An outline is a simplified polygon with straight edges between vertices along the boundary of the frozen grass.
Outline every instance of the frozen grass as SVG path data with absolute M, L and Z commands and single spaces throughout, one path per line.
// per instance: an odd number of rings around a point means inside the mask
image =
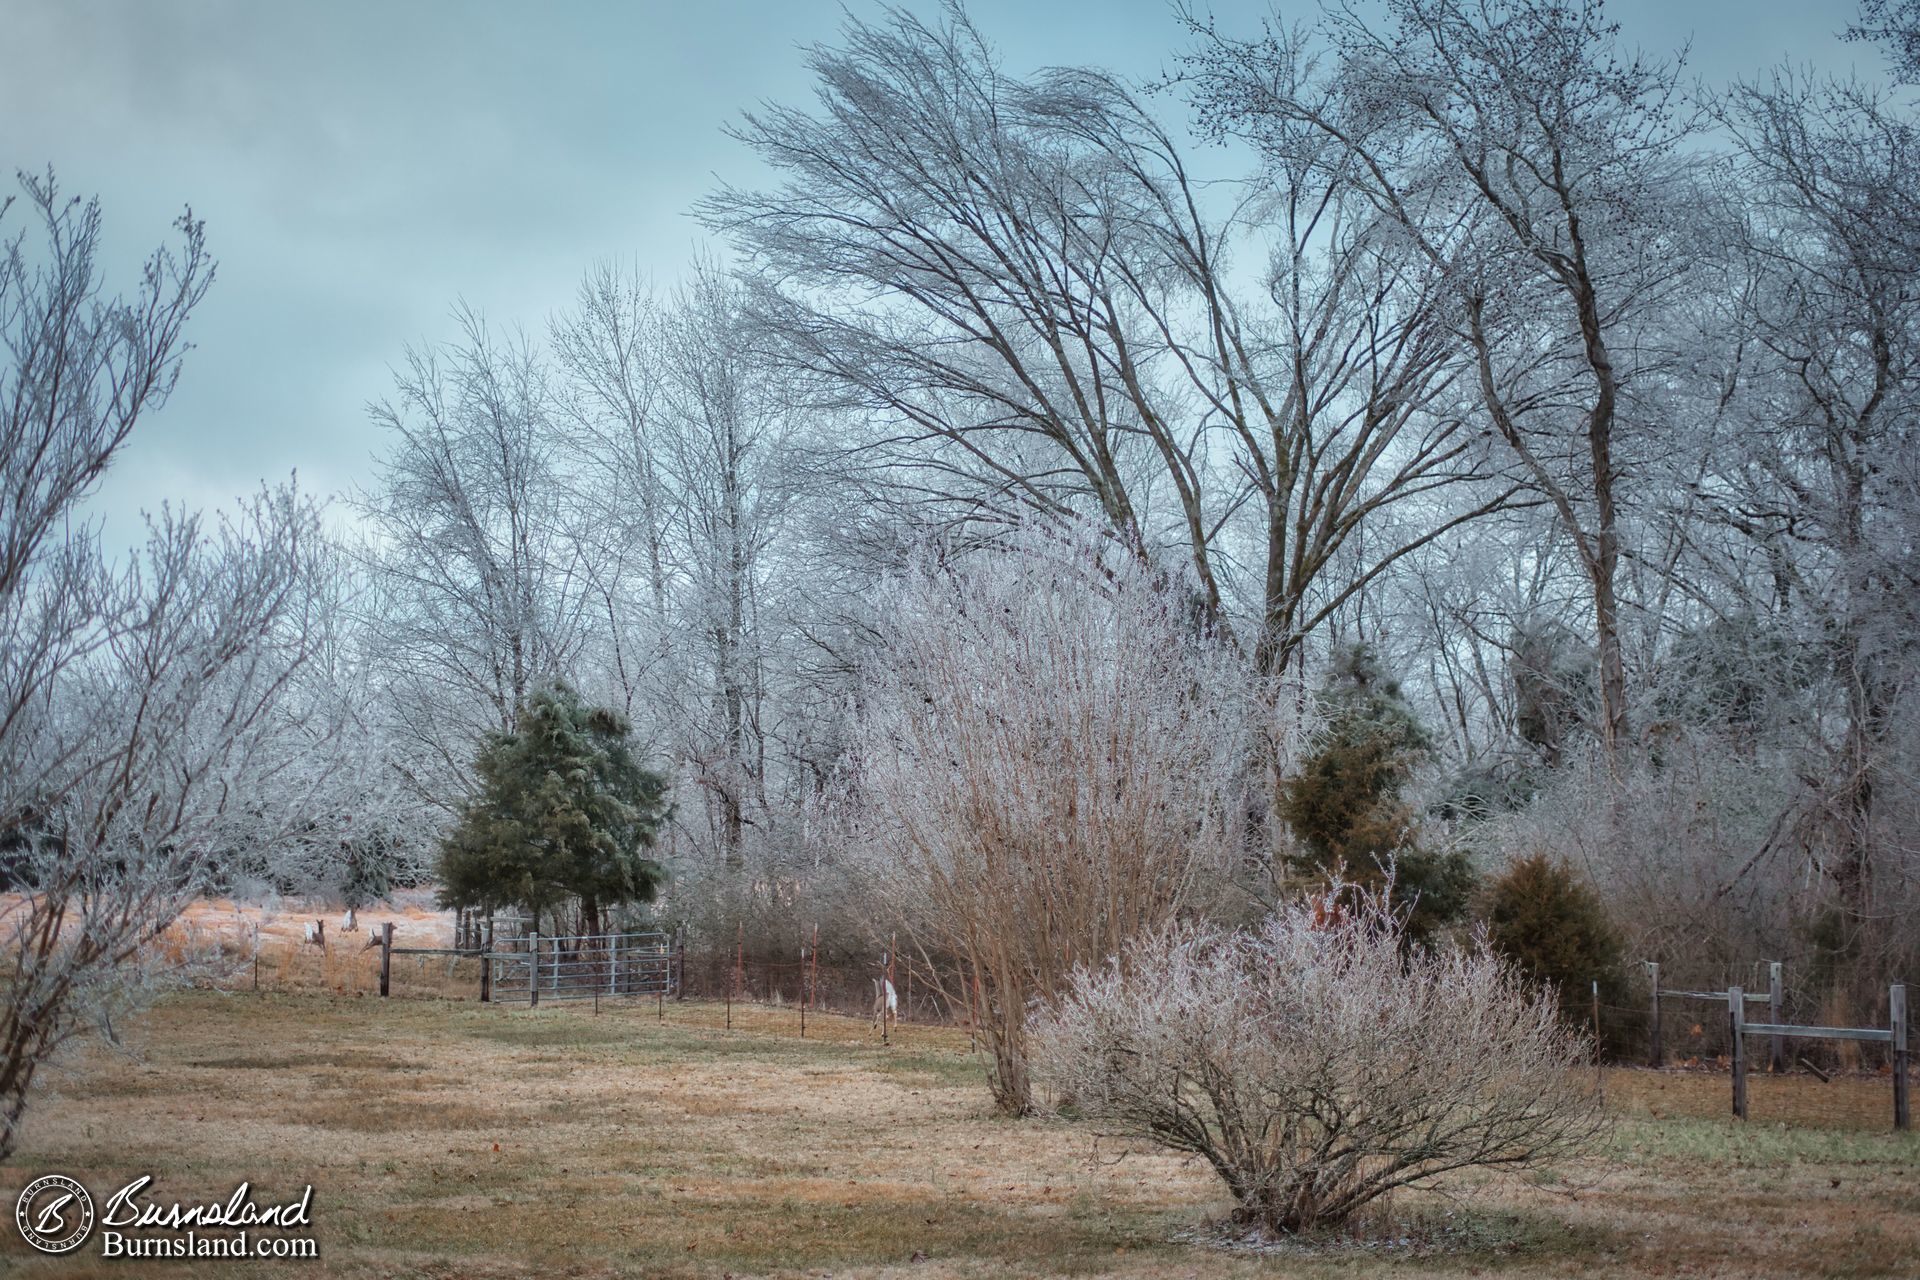
M 720 1005 L 656 1006 L 512 1008 L 332 995 L 189 992 L 166 1002 L 135 1029 L 138 1059 L 96 1050 L 77 1059 L 39 1103 L 0 1193 L 43 1171 L 70 1172 L 101 1188 L 152 1172 L 170 1197 L 223 1195 L 244 1178 L 269 1193 L 314 1182 L 321 1260 L 203 1268 L 32 1256 L 9 1229 L 0 1262 L 27 1277 L 155 1274 L 364 1277 L 854 1276 L 944 1278 L 1015 1275 L 1212 1276 L 1878 1276 L 1920 1271 L 1920 1141 L 1886 1132 L 1886 1080 L 1755 1080 L 1753 1123 L 1725 1120 L 1725 1075 L 1613 1071 L 1606 1086 L 1620 1117 L 1608 1152 L 1527 1181 L 1478 1177 L 1449 1184 L 1446 1195 L 1405 1193 L 1352 1239 L 1259 1253 L 1227 1248 L 1201 1224 L 1229 1207 L 1206 1171 L 1161 1153 L 1125 1149 L 1063 1120 L 996 1120 L 962 1032 L 909 1026 L 884 1049 L 861 1019 L 813 1018 L 802 1042 L 793 1010 L 737 1009 L 730 1033 Z

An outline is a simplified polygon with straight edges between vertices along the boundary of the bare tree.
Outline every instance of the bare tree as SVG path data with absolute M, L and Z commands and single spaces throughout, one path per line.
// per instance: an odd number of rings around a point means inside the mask
M 924 562 L 888 601 L 891 618 L 862 696 L 852 779 L 874 890 L 931 952 L 960 959 L 950 1003 L 976 1010 L 992 1065 L 991 1087 L 999 1108 L 1018 1115 L 1032 1106 L 1025 1028 L 1029 1002 L 1058 998 L 1073 964 L 1118 953 L 1165 925 L 1231 874 L 1243 834 L 1240 788 L 1263 706 L 1245 665 L 1219 643 L 1189 629 L 1181 601 L 1160 589 L 1137 560 L 1082 527 L 1063 535 L 1027 529 L 1006 549 L 948 566 Z
M 477 314 L 464 308 L 456 312 L 462 339 L 442 349 L 412 349 L 396 379 L 397 398 L 372 405 L 371 414 L 393 439 L 375 489 L 361 497 L 360 508 L 371 529 L 375 590 L 367 605 L 383 645 L 379 658 L 392 672 L 395 717 L 418 751 L 422 790 L 449 804 L 463 792 L 473 749 L 487 732 L 511 728 L 523 699 L 540 682 L 563 673 L 582 642 L 583 619 L 594 601 L 557 469 L 552 397 L 545 360 L 524 337 L 497 341 Z
M 788 477 L 788 453 L 798 417 L 789 379 L 755 352 L 742 288 L 708 262 L 696 262 L 687 281 L 663 303 L 635 278 L 599 267 L 583 282 L 578 306 L 554 323 L 553 340 L 565 378 L 558 394 L 572 428 L 564 466 L 582 510 L 583 568 L 599 601 L 591 637 L 576 663 L 610 662 L 629 707 L 644 695 L 661 739 L 707 804 L 681 810 L 681 827 L 705 817 L 705 828 L 691 833 L 729 869 L 740 869 L 747 830 L 768 812 L 768 602 L 774 553 L 796 490 Z
M 591 269 L 580 282 L 574 306 L 551 321 L 550 344 L 559 370 L 557 432 L 565 444 L 564 463 L 583 552 L 581 568 L 593 600 L 594 655 L 607 669 L 600 698 L 618 703 L 631 719 L 645 710 L 641 696 L 654 690 L 668 653 L 674 599 L 681 584 L 673 542 L 679 502 L 665 464 L 664 349 L 668 340 L 668 320 L 650 285 L 635 273 L 605 262 Z
M 102 298 L 97 265 L 98 205 L 60 200 L 51 176 L 21 179 L 43 247 L 21 230 L 0 260 L 0 325 L 11 359 L 0 367 L 0 822 L 9 875 L 20 891 L 0 911 L 8 956 L 0 996 L 0 1159 L 13 1151 L 37 1069 L 67 1041 L 91 1025 L 112 1034 L 112 1018 L 153 974 L 151 943 L 202 886 L 217 857 L 243 841 L 272 845 L 285 812 L 272 789 L 309 749 L 275 714 L 288 681 L 307 655 L 315 513 L 289 489 L 263 494 L 216 528 L 166 509 L 153 522 L 145 549 L 120 566 L 103 558 L 95 531 L 76 510 L 142 415 L 165 403 L 178 375 L 184 325 L 213 276 L 200 223 L 183 215 L 180 248 L 154 253 L 132 298 Z
M 1741 261 L 1738 288 L 1727 297 L 1728 323 L 1742 338 L 1728 376 L 1726 431 L 1713 472 L 1699 486 L 1716 518 L 1764 553 L 1763 591 L 1790 627 L 1796 614 L 1825 657 L 1840 704 L 1834 731 L 1815 725 L 1826 760 L 1808 774 L 1818 782 L 1780 831 L 1803 839 L 1854 922 L 1869 916 L 1877 850 L 1890 838 L 1876 814 L 1876 786 L 1887 777 L 1903 689 L 1914 677 L 1917 579 L 1912 551 L 1920 524 L 1920 491 L 1915 485 L 1913 422 L 1920 403 L 1920 197 L 1920 131 L 1883 95 L 1854 83 L 1819 85 L 1784 71 L 1767 82 L 1736 87 L 1717 102 L 1716 113 L 1738 145 L 1733 160 L 1744 201 L 1729 237 Z
M 1675 152 L 1690 126 L 1675 115 L 1675 68 L 1621 53 L 1597 0 L 1568 4 L 1529 0 L 1492 6 L 1461 0 L 1390 0 L 1384 22 L 1330 4 L 1316 32 L 1271 31 L 1261 40 L 1231 39 L 1190 18 L 1204 45 L 1189 61 L 1196 100 L 1207 124 L 1292 160 L 1304 145 L 1336 144 L 1363 192 L 1406 236 L 1406 246 L 1440 271 L 1454 295 L 1449 317 L 1463 338 L 1482 411 L 1510 452 L 1520 478 L 1553 507 L 1588 579 L 1599 673 L 1601 741 L 1610 754 L 1628 738 L 1627 683 L 1622 654 L 1619 576 L 1624 435 L 1637 423 L 1658 421 L 1658 407 L 1635 401 L 1636 387 L 1662 361 L 1645 339 L 1644 318 L 1671 288 L 1684 261 L 1671 209 L 1686 190 Z
M 1204 1158 L 1233 1193 L 1242 1222 L 1288 1235 L 1338 1225 L 1383 1194 L 1463 1168 L 1523 1168 L 1579 1150 L 1604 1124 L 1597 1097 L 1576 1067 L 1589 1047 L 1560 1022 L 1552 996 L 1525 988 L 1485 949 L 1405 950 L 1391 914 L 1382 905 L 1336 899 L 1291 905 L 1251 932 L 1175 929 L 1140 941 L 1130 952 L 1079 969 L 1061 1000 L 1036 1012 L 1032 1033 L 1039 1072 L 1088 1116 L 1147 1140 Z
M 818 115 L 776 106 L 748 116 L 737 133 L 788 178 L 778 191 L 725 190 L 703 206 L 709 224 L 733 234 L 758 267 L 767 353 L 815 379 L 822 402 L 874 417 L 878 431 L 846 451 L 843 469 L 936 522 L 1017 522 L 1026 511 L 1096 514 L 1135 555 L 1183 574 L 1214 629 L 1234 636 L 1251 612 L 1249 647 L 1264 675 L 1282 671 L 1306 637 L 1376 575 L 1451 525 L 1501 504 L 1511 491 L 1495 488 L 1436 518 L 1431 494 L 1477 475 L 1474 439 L 1445 405 L 1454 339 L 1435 311 L 1440 276 L 1426 262 L 1395 252 L 1396 227 L 1356 195 L 1348 164 L 1327 145 L 1277 175 L 1278 191 L 1211 184 L 1191 173 L 1176 139 L 1119 79 L 1068 68 L 1025 79 L 1010 76 L 956 5 L 933 25 L 896 10 L 882 24 L 850 23 L 843 48 L 812 50 L 823 106 Z M 1238 298 L 1233 257 L 1269 213 L 1279 233 L 1266 297 Z M 1328 572 L 1369 531 L 1370 553 Z M 1426 509 L 1399 516 L 1424 494 Z
M 1861 0 L 1860 21 L 1849 26 L 1845 33 L 1846 39 L 1874 41 L 1883 45 L 1899 82 L 1909 84 L 1920 83 L 1920 0 Z
M 773 552 L 794 497 L 783 468 L 797 409 L 788 380 L 753 354 L 741 287 L 708 264 L 697 264 L 670 313 L 662 344 L 664 431 L 660 463 L 675 493 L 675 549 L 684 585 L 673 628 L 683 662 L 696 663 L 686 690 L 695 701 L 682 725 L 692 777 L 711 802 L 721 859 L 738 869 L 749 814 L 767 810 L 767 603 Z
M 397 688 L 406 687 L 380 660 L 384 641 L 366 625 L 365 603 L 373 588 L 364 553 L 330 539 L 319 549 L 308 634 L 312 652 L 284 696 L 281 708 L 292 741 L 307 743 L 307 767 L 283 782 L 281 800 L 296 811 L 283 844 L 238 849 L 224 879 L 225 891 L 244 893 L 250 888 L 328 895 L 357 908 L 429 873 L 444 812 L 408 780 L 417 776 L 417 745 L 397 732 L 393 709 Z

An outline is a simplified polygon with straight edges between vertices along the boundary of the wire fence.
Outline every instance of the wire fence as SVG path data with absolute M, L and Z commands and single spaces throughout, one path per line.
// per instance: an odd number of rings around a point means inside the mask
M 158 941 L 163 954 L 196 981 L 230 990 L 462 1001 L 528 1006 L 559 999 L 631 1004 L 659 1020 L 679 1025 L 812 1037 L 892 1039 L 902 1028 L 972 1037 L 965 1007 L 956 1016 L 925 963 L 884 951 L 864 960 L 824 947 L 816 935 L 786 958 L 752 951 L 742 930 L 731 948 L 689 945 L 684 934 L 651 933 L 539 939 L 537 963 L 530 957 L 526 921 L 458 919 L 443 913 L 373 911 L 351 917 L 271 910 L 223 901 L 201 906 L 174 924 Z
M 951 1002 L 945 993 L 963 988 L 949 973 L 943 983 L 923 960 L 868 946 L 830 947 L 816 934 L 776 951 L 739 928 L 732 939 L 652 934 L 643 972 L 638 953 L 617 965 L 611 956 L 563 952 L 546 960 L 541 999 L 573 996 L 650 1003 L 658 1020 L 799 1036 L 851 1033 L 826 1027 L 829 1017 L 850 1018 L 861 1033 L 887 1039 L 894 1027 L 949 1028 L 971 1039 L 973 1023 L 967 1001 Z M 525 963 L 482 960 L 482 954 L 508 955 L 525 944 L 512 920 L 476 921 L 428 911 L 375 911 L 354 919 L 219 903 L 191 912 L 163 936 L 160 947 L 198 980 L 230 989 L 378 996 L 382 994 L 381 933 L 392 924 L 385 994 L 393 998 L 531 1003 Z M 1561 1007 L 1592 1032 L 1608 1063 L 1723 1072 L 1734 1066 L 1734 1037 L 1726 1006 L 1727 987 L 1744 984 L 1753 1024 L 1884 1027 L 1891 1024 L 1885 989 L 1859 1002 L 1818 985 L 1793 964 L 1763 961 L 1714 975 L 1647 964 L 1608 988 L 1594 982 Z M 1812 1040 L 1765 1036 L 1752 1045 L 1752 1070 L 1817 1074 L 1891 1071 L 1892 1046 L 1850 1039 Z
M 1889 984 L 1863 993 L 1835 988 L 1803 962 L 1761 960 L 1710 971 L 1696 965 L 1668 966 L 1656 961 L 1637 962 L 1610 984 L 1590 981 L 1576 993 L 1563 993 L 1562 1010 L 1594 1035 L 1605 1059 L 1614 1065 L 1642 1065 L 1673 1070 L 1731 1071 L 1736 1041 L 1728 1014 L 1728 989 L 1740 986 L 1749 1023 L 1828 1026 L 1889 1025 Z M 1795 1042 L 1789 1037 L 1768 1035 L 1753 1050 L 1752 1069 L 1771 1073 L 1806 1072 L 1826 1078 L 1838 1073 L 1890 1071 L 1892 1052 L 1879 1044 L 1837 1039 L 1831 1042 Z
M 707 949 L 685 955 L 679 993 L 687 998 L 791 1009 L 872 1018 L 876 1002 L 875 983 L 888 981 L 884 965 L 813 957 L 787 960 Z M 892 967 L 896 1018 L 903 1022 L 933 1024 L 965 1023 L 965 1009 L 957 1018 L 923 964 L 901 956 Z

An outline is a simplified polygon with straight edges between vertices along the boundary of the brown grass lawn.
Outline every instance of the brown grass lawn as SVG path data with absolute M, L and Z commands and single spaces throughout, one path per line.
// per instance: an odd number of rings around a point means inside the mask
M 1055 1119 L 995 1120 L 963 1034 L 909 1027 L 892 1048 L 877 1045 L 864 1022 L 816 1018 L 801 1042 L 792 1011 L 736 1011 L 736 1031 L 718 1030 L 718 1005 L 669 1006 L 662 1026 L 652 1006 L 507 1008 L 439 1000 L 196 992 L 172 998 L 133 1029 L 131 1056 L 93 1048 L 57 1074 L 31 1114 L 22 1151 L 0 1177 L 7 1206 L 29 1177 L 54 1170 L 77 1176 L 101 1196 L 147 1172 L 160 1200 L 223 1199 L 241 1179 L 282 1199 L 312 1182 L 321 1259 L 243 1264 L 102 1260 L 97 1237 L 65 1260 L 34 1256 L 6 1226 L 0 1266 L 26 1276 L 322 1275 L 347 1277 L 876 1276 L 926 1278 L 1016 1275 L 1213 1276 L 1920 1276 L 1920 1138 L 1888 1132 L 1890 1086 L 1886 1078 L 1754 1080 L 1752 1123 L 1727 1121 L 1725 1075 L 1616 1071 L 1606 1085 L 1619 1119 L 1606 1150 L 1527 1179 L 1457 1177 L 1440 1192 L 1402 1196 L 1365 1239 L 1257 1258 L 1179 1239 L 1226 1204 L 1204 1169 Z

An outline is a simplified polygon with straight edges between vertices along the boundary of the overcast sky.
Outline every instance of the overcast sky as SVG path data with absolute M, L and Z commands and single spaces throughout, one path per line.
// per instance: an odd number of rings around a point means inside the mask
M 364 405 L 383 394 L 406 343 L 447 337 L 449 304 L 462 296 L 495 321 L 541 328 L 595 259 L 625 257 L 669 285 L 703 239 L 687 208 L 720 179 L 751 184 L 762 171 L 720 128 L 757 100 L 804 101 L 810 92 L 799 46 L 835 38 L 844 10 L 826 0 L 611 0 L 604 3 L 380 0 L 0 0 L 0 167 L 55 167 L 67 191 L 101 196 L 115 282 L 124 281 L 186 203 L 206 221 L 219 279 L 190 329 L 195 346 L 174 401 L 140 428 L 95 504 L 120 539 L 136 533 L 135 511 L 169 497 L 208 507 L 297 469 L 306 488 L 327 493 L 370 478 L 377 437 Z M 1804 0 L 1621 0 L 1610 6 L 1630 41 L 1658 52 L 1692 39 L 1692 71 L 1716 83 L 1794 56 L 1824 70 L 1881 73 L 1873 50 L 1837 40 L 1855 5 Z M 1088 62 L 1140 77 L 1155 74 L 1181 39 L 1165 0 L 974 0 L 969 10 L 1015 70 Z M 1252 31 L 1266 5 L 1219 0 L 1222 28 Z M 869 0 L 847 0 L 847 12 L 875 13 Z

